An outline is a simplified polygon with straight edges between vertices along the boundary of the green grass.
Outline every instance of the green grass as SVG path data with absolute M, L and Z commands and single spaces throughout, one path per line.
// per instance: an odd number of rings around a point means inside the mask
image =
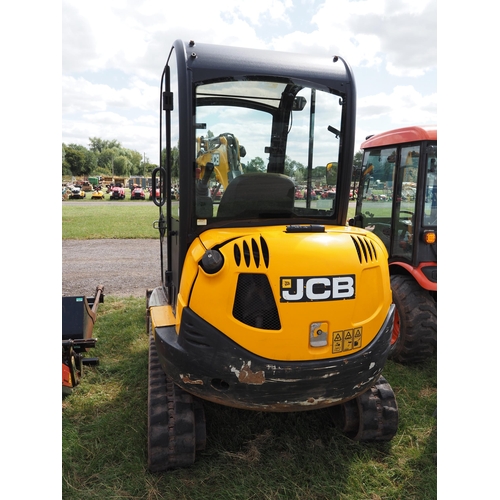
M 128 239 L 159 238 L 158 230 L 153 228 L 153 222 L 159 219 L 159 208 L 151 202 L 135 201 L 133 205 L 123 203 L 119 200 L 113 201 L 112 205 L 99 203 L 99 199 L 89 202 L 85 200 L 77 200 L 77 204 L 70 204 L 62 203 L 62 239 L 97 239 L 108 238 Z M 351 202 L 349 210 L 349 217 L 354 216 L 354 206 Z M 174 203 L 172 210 L 175 216 L 177 214 L 178 204 Z
M 152 203 L 138 201 L 135 205 L 121 204 L 118 199 L 113 206 L 106 204 L 80 202 L 76 205 L 67 205 L 63 202 L 62 211 L 62 239 L 90 239 L 113 238 L 123 239 L 158 238 L 158 230 L 153 228 L 153 221 L 158 220 L 159 214 L 158 207 Z
M 328 410 L 296 413 L 268 413 L 237 410 L 205 402 L 207 425 L 207 448 L 198 454 L 194 466 L 160 474 L 150 474 L 147 469 L 147 360 L 148 340 L 145 327 L 145 299 L 107 297 L 99 307 L 94 333 L 99 342 L 89 355 L 100 357 L 100 366 L 86 367 L 81 385 L 63 402 L 62 431 L 63 496 L 65 500 L 102 499 L 251 500 L 303 499 L 308 500 L 379 500 L 394 499 L 417 500 L 437 498 L 437 467 L 435 462 L 437 389 L 436 356 L 419 367 L 406 367 L 389 362 L 383 373 L 397 394 L 400 422 L 398 433 L 389 444 L 359 444 L 346 438 L 333 426 Z

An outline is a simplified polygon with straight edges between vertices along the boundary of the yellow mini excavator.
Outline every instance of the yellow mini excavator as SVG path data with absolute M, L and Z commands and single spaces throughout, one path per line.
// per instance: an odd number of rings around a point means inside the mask
M 152 173 L 153 200 L 160 210 L 155 226 L 160 234 L 161 286 L 147 292 L 147 314 L 150 339 L 148 403 L 148 466 L 154 472 L 193 464 L 196 452 L 206 447 L 204 400 L 241 409 L 276 412 L 293 412 L 331 407 L 334 421 L 347 436 L 360 441 L 391 441 L 398 429 L 398 411 L 394 392 L 381 374 L 389 354 L 394 317 L 387 249 L 373 232 L 347 224 L 353 160 L 356 104 L 355 82 L 349 66 L 341 57 L 318 54 L 296 54 L 177 41 L 171 47 L 162 76 L 160 152 L 166 149 L 165 161 Z M 326 164 L 337 165 L 329 174 L 329 197 L 323 198 L 316 193 L 326 181 Z M 174 185 L 179 191 L 179 199 L 172 195 Z

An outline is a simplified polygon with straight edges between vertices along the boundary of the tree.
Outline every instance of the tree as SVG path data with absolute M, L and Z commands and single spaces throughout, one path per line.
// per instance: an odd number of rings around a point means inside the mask
M 75 176 L 80 176 L 83 174 L 85 163 L 85 154 L 81 151 L 69 147 L 65 147 L 65 153 L 63 163 L 63 175 L 69 175 L 68 174 Z
M 179 151 L 178 147 L 173 146 L 171 150 L 171 178 L 179 178 Z M 165 147 L 162 151 L 162 155 L 161 156 L 162 160 L 162 164 L 166 166 L 166 149 Z
M 303 179 L 304 175 L 305 168 L 303 164 L 294 160 L 292 160 L 286 155 L 284 173 L 291 178 L 294 178 L 298 183 Z
M 62 167 L 63 175 L 84 176 L 90 175 L 97 165 L 96 157 L 93 153 L 83 146 L 75 144 L 63 145 L 63 156 Z
M 265 172 L 266 168 L 265 163 L 263 159 L 259 157 L 255 157 L 255 158 L 251 160 L 246 164 L 244 166 L 244 170 L 246 173 L 253 172 Z
M 122 147 L 119 141 L 115 139 L 111 140 L 105 140 L 95 137 L 89 139 L 89 149 L 82 145 L 70 144 L 68 145 L 62 144 L 62 171 L 63 175 L 83 176 L 96 175 L 114 175 L 127 177 L 133 175 L 151 175 L 152 170 L 157 166 L 144 160 L 142 154 L 137 151 Z
M 131 175 L 144 175 L 144 171 L 142 159 L 143 159 L 142 155 L 138 152 L 133 150 L 127 149 L 126 151 L 128 159 L 129 159 L 131 168 Z
M 362 151 L 359 151 L 355 153 L 353 161 L 353 164 L 355 168 L 360 168 L 362 165 L 362 159 L 363 155 Z
M 93 137 L 95 138 L 89 138 L 89 149 L 93 152 L 97 154 L 101 152 L 106 149 L 121 148 L 121 144 L 116 139 L 110 140 L 104 140 L 99 138 Z

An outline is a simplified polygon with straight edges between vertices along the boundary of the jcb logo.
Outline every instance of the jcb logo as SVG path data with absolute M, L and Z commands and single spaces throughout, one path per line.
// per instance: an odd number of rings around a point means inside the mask
M 342 276 L 316 277 L 282 277 L 280 286 L 281 296 L 281 302 L 321 301 L 325 301 L 349 299 L 355 298 L 355 275 L 344 275 Z

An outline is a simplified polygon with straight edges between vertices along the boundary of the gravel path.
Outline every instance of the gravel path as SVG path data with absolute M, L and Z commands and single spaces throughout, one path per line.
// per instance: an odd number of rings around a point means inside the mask
M 79 295 L 93 296 L 97 285 L 104 285 L 104 295 L 145 297 L 147 288 L 155 288 L 161 284 L 160 265 L 160 246 L 159 239 L 134 239 L 128 240 L 106 239 L 96 240 L 62 240 L 62 295 L 66 296 Z

